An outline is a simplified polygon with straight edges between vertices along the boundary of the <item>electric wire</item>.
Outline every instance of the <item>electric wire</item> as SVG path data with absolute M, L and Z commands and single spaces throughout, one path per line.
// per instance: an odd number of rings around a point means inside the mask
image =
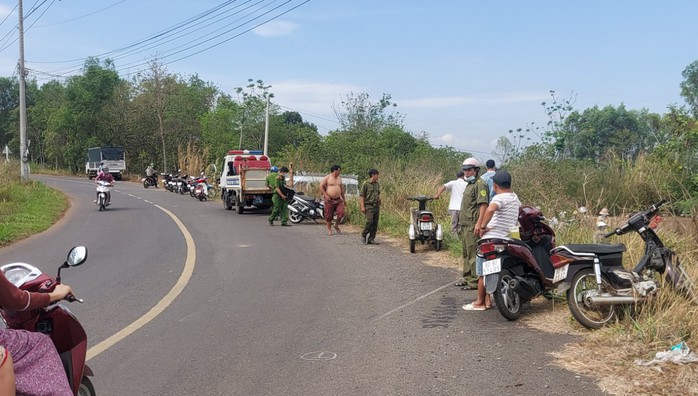
M 286 14 L 311 1 L 306 0 L 288 9 L 282 10 L 277 14 L 273 15 L 259 23 L 229 37 L 223 37 L 234 31 L 252 23 L 257 20 L 275 12 L 293 0 L 288 0 L 279 5 L 259 14 L 265 7 L 260 7 L 238 19 L 225 25 L 229 26 L 235 22 L 244 21 L 224 31 L 219 30 L 203 34 L 187 42 L 161 52 L 158 56 L 164 58 L 163 66 L 171 64 L 196 55 L 221 45 Z M 152 45 L 144 49 L 137 47 L 154 40 L 162 40 L 178 33 L 177 39 L 189 34 L 179 34 L 192 28 L 192 24 L 197 26 L 208 21 L 207 27 L 223 20 L 220 16 L 232 10 L 220 10 L 234 1 L 227 1 L 213 8 L 177 24 L 172 27 L 138 42 L 114 51 L 110 51 L 101 55 L 118 53 L 129 49 L 133 50 L 128 54 L 136 54 L 157 47 Z M 134 68 L 138 69 L 151 63 L 149 61 L 139 60 L 120 65 L 118 71 L 126 76 L 133 75 L 143 70 L 125 72 L 123 71 Z M 68 66 L 49 72 L 58 75 L 66 76 L 81 71 L 84 64 Z M 185 53 L 215 40 L 219 40 L 206 47 L 190 53 Z M 263 1 L 259 1 L 243 9 L 244 12 Z M 165 59 L 178 54 L 184 55 L 172 60 Z M 248 0 L 235 8 L 244 6 L 252 0 Z M 118 59 L 126 58 L 126 56 L 119 56 Z M 175 40 L 171 39 L 166 42 Z
M 40 25 L 36 26 L 37 28 L 41 28 L 59 25 L 79 20 L 99 13 L 105 11 L 118 5 L 125 2 L 127 0 L 121 0 L 110 5 L 100 9 L 81 16 L 62 21 L 57 22 L 53 23 Z
M 0 23 L 0 26 L 2 26 L 7 19 L 13 14 L 18 7 L 18 5 L 15 5 L 15 6 L 5 17 Z

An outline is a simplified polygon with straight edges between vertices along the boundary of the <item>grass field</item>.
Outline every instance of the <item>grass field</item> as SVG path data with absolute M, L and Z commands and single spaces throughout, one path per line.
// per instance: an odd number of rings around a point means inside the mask
M 59 191 L 50 188 L 38 181 L 21 181 L 18 163 L 5 163 L 0 166 L 0 246 L 3 246 L 45 230 L 55 223 L 65 212 L 69 206 L 66 196 Z

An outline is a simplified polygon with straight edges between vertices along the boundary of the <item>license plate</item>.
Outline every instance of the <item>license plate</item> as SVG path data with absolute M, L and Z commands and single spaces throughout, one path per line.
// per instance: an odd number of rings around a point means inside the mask
M 553 283 L 556 283 L 562 281 L 566 279 L 569 267 L 569 264 L 567 264 L 562 267 L 555 269 L 553 280 Z
M 422 230 L 426 230 L 431 231 L 432 229 L 432 223 L 431 223 L 424 222 L 420 223 L 420 229 Z
M 259 204 L 263 203 L 263 197 L 259 196 L 256 196 L 253 201 L 253 204 Z
M 490 260 L 483 262 L 483 275 L 488 275 L 501 272 L 501 259 L 499 258 L 495 258 L 497 259 Z

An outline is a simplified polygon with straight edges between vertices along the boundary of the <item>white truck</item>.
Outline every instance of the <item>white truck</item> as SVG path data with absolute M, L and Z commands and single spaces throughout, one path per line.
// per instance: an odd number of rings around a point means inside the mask
M 225 210 L 236 208 L 238 214 L 243 214 L 246 208 L 253 207 L 264 209 L 271 207 L 273 191 L 266 184 L 266 179 L 269 174 L 271 166 L 269 158 L 260 151 L 250 150 L 231 150 L 224 158 L 219 185 L 221 192 L 221 197 Z
M 121 147 L 94 147 L 92 148 L 88 148 L 88 158 L 86 165 L 85 171 L 89 179 L 96 177 L 98 170 L 100 166 L 109 168 L 109 173 L 113 175 L 116 180 L 121 180 L 126 168 L 125 150 Z

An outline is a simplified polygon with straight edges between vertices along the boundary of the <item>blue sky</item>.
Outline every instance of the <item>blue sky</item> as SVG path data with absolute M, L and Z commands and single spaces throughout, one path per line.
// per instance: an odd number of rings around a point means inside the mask
M 482 159 L 489 158 L 497 139 L 511 129 L 531 123 L 545 124 L 546 118 L 540 103 L 549 100 L 550 89 L 563 98 L 576 95 L 576 108 L 624 104 L 629 108 L 663 113 L 669 104 L 683 104 L 679 86 L 683 69 L 698 58 L 695 24 L 698 7 L 697 1 L 520 1 L 308 0 L 238 0 L 221 9 L 219 23 L 186 31 L 180 39 L 147 47 L 116 60 L 116 67 L 125 77 L 144 67 L 139 65 L 160 54 L 169 72 L 187 75 L 195 73 L 232 95 L 235 87 L 245 85 L 248 78 L 261 79 L 271 85 L 278 105 L 299 112 L 323 133 L 338 127 L 332 110 L 349 92 L 366 92 L 376 101 L 385 93 L 391 94 L 411 133 L 427 132 L 434 145 L 448 145 L 473 152 Z M 225 2 L 180 0 L 24 0 L 25 15 L 36 5 L 36 11 L 26 19 L 26 59 L 33 76 L 44 82 L 48 73 L 66 75 L 87 56 L 103 54 L 131 45 Z M 0 75 L 12 76 L 18 56 L 15 32 L 0 40 Z M 0 19 L 9 16 L 0 26 L 0 38 L 17 24 L 16 3 L 0 0 Z M 232 28 L 228 34 L 167 57 L 174 47 L 187 48 L 186 42 L 206 33 L 219 34 Z M 236 17 L 223 18 L 225 9 L 233 13 L 233 6 L 245 20 L 231 25 Z M 267 18 L 273 20 L 244 33 Z M 210 45 L 216 46 L 193 56 Z M 41 63 L 70 60 L 66 63 Z

